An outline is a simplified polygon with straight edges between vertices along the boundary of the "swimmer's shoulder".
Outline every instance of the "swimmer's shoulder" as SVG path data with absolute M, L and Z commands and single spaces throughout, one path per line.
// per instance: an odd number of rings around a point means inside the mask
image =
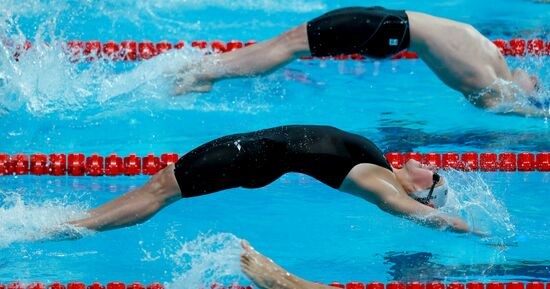
M 402 189 L 394 175 L 390 170 L 374 164 L 365 163 L 361 163 L 352 168 L 341 185 L 340 190 L 366 199 L 374 203 L 376 203 L 384 194 L 388 193 L 397 194 L 402 193 Z

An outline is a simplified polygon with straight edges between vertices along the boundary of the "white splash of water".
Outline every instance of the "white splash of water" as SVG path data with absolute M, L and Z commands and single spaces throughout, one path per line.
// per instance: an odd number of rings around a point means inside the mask
M 449 192 L 446 205 L 440 209 L 448 214 L 462 217 L 470 227 L 477 231 L 490 234 L 484 240 L 490 243 L 504 245 L 510 241 L 515 237 L 516 233 L 515 227 L 511 221 L 509 212 L 503 204 L 495 197 L 490 188 L 483 179 L 480 173 L 451 170 L 443 173 L 447 180 L 449 185 Z
M 201 234 L 194 240 L 179 244 L 179 249 L 174 253 L 170 255 L 170 259 L 176 264 L 178 268 L 174 274 L 173 278 L 169 283 L 165 284 L 167 289 L 209 288 L 213 284 L 229 285 L 244 280 L 244 276 L 240 269 L 241 240 L 232 234 L 226 233 L 219 233 L 215 234 Z
M 274 12 L 293 12 L 304 13 L 314 11 L 322 10 L 326 9 L 326 5 L 321 1 L 295 0 L 248 0 L 236 1 L 214 0 L 171 0 L 167 1 L 143 1 L 150 7 L 154 7 L 158 9 L 171 9 L 175 7 L 189 9 L 224 8 L 222 9 L 237 10 L 256 10 Z
M 218 97 L 211 99 L 202 95 L 192 94 L 173 98 L 174 88 L 177 78 L 195 73 L 195 67 L 211 65 L 197 49 L 174 50 L 149 60 L 140 62 L 136 67 L 124 72 L 117 72 L 113 63 L 98 61 L 87 64 L 76 64 L 71 61 L 71 56 L 67 54 L 63 41 L 48 43 L 36 41 L 31 48 L 20 56 L 18 62 L 13 59 L 16 45 L 22 46 L 25 38 L 19 38 L 8 46 L 0 44 L 0 100 L 0 111 L 8 112 L 17 110 L 23 106 L 33 115 L 43 115 L 55 112 L 76 112 L 98 108 L 103 111 L 115 108 L 119 111 L 124 110 L 141 109 L 147 100 L 156 99 L 158 105 L 164 105 L 166 109 L 176 109 L 207 111 L 235 111 L 247 113 L 255 113 L 266 110 L 269 106 L 256 100 L 236 102 Z
M 79 205 L 67 205 L 67 200 L 62 199 L 39 202 L 25 202 L 20 194 L 15 192 L 0 192 L 0 248 L 7 247 L 11 244 L 21 242 L 29 242 L 80 237 L 91 234 L 91 231 L 64 224 L 65 222 L 86 217 L 85 209 Z
M 516 66 L 531 76 L 538 78 L 538 88 L 530 92 L 525 92 L 516 82 L 502 79 L 498 79 L 489 87 L 483 90 L 478 94 L 469 96 L 471 101 L 476 102 L 479 98 L 488 93 L 493 94 L 498 98 L 498 103 L 490 109 L 497 113 L 518 113 L 538 117 L 550 118 L 550 91 L 548 85 L 550 78 L 546 67 L 548 62 L 545 57 L 529 56 L 531 57 L 521 57 L 514 60 Z

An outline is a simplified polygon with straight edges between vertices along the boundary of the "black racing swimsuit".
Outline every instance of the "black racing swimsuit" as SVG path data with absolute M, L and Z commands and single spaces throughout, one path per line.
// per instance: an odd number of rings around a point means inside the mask
M 348 173 L 356 165 L 362 163 L 369 163 L 393 170 L 380 150 L 369 140 L 361 136 L 343 131 L 330 126 L 294 125 L 292 126 L 283 126 L 252 132 L 227 136 L 212 141 L 202 145 L 181 157 L 176 164 L 175 175 L 183 197 L 194 197 L 236 187 L 255 188 L 266 186 L 288 172 L 294 172 L 306 174 L 333 188 L 338 189 Z
M 410 34 L 408 17 L 404 10 L 391 10 L 380 7 L 352 7 L 334 10 L 312 20 L 307 23 L 307 31 L 310 50 L 312 56 L 334 56 L 346 54 L 360 54 L 375 58 L 385 58 L 408 48 L 410 43 Z

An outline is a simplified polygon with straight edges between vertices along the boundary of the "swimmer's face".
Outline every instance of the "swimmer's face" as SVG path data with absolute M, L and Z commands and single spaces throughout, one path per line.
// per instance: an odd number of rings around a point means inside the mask
M 416 191 L 424 190 L 431 187 L 433 183 L 433 176 L 437 168 L 427 166 L 415 160 L 410 159 L 412 160 L 408 160 L 404 167 L 408 174 L 410 179 L 413 184 Z M 441 185 L 445 182 L 442 176 L 440 180 L 436 185 L 436 187 Z
M 530 75 L 525 71 L 519 68 L 517 68 L 512 71 L 512 78 L 515 83 L 522 89 L 527 93 L 532 93 L 537 91 L 540 87 L 539 79 L 538 77 L 534 75 Z

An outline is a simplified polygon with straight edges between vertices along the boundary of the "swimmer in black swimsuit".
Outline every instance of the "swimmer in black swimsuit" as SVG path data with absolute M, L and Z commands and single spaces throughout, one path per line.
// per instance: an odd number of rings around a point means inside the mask
M 227 53 L 212 55 L 198 65 L 194 63 L 182 69 L 175 88 L 175 94 L 181 94 L 192 91 L 203 92 L 210 91 L 214 82 L 223 79 L 267 74 L 288 63 L 302 56 L 334 56 L 352 54 L 359 54 L 372 58 L 387 58 L 403 50 L 415 51 L 419 56 L 446 85 L 462 93 L 470 102 L 479 107 L 500 109 L 498 112 L 540 116 L 550 116 L 549 111 L 529 105 L 525 98 L 541 95 L 541 86 L 538 78 L 520 69 L 510 70 L 503 56 L 495 45 L 470 25 L 446 19 L 412 11 L 386 9 L 382 7 L 350 7 L 331 11 L 296 27 L 272 39 Z
M 413 160 L 407 162 L 403 169 L 392 169 L 379 149 L 366 138 L 331 127 L 295 125 L 278 127 L 247 133 L 227 136 L 209 142 L 182 156 L 175 165 L 170 165 L 155 175 L 143 186 L 99 207 L 89 211 L 90 218 L 71 222 L 72 225 L 100 231 L 128 226 L 146 221 L 162 208 L 180 199 L 199 196 L 237 187 L 256 188 L 266 186 L 284 174 L 294 172 L 306 174 L 335 189 L 355 195 L 373 203 L 383 210 L 395 215 L 409 218 L 429 226 L 446 229 L 457 232 L 471 232 L 470 228 L 460 219 L 443 214 L 430 205 L 435 197 L 434 192 L 446 193 L 446 181 L 436 173 Z M 423 191 L 426 195 L 417 198 L 415 194 Z

